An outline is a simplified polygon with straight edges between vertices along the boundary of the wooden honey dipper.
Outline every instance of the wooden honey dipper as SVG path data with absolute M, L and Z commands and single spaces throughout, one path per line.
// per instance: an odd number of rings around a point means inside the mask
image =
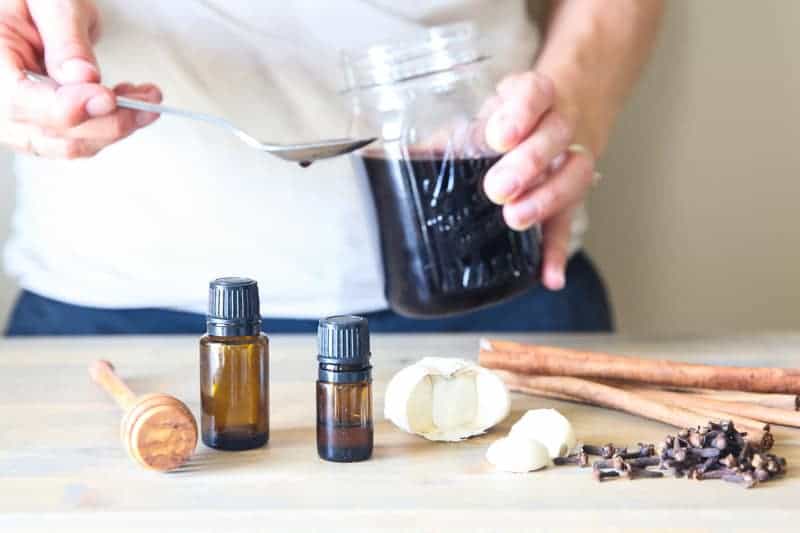
M 90 365 L 89 373 L 93 381 L 105 389 L 125 412 L 121 422 L 121 437 L 123 444 L 129 455 L 146 468 L 161 471 L 167 471 L 177 468 L 188 460 L 196 448 L 198 433 L 195 417 L 184 403 L 171 396 L 164 394 L 149 394 L 137 397 L 131 390 L 115 373 L 113 365 L 109 361 L 99 360 Z

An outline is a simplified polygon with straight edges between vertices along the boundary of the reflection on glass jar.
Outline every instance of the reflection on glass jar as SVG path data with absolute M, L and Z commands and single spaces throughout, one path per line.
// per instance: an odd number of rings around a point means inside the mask
M 387 298 L 393 310 L 409 316 L 441 316 L 478 309 L 521 293 L 535 285 L 539 276 L 540 240 L 538 228 L 521 233 L 507 228 L 500 207 L 491 203 L 483 192 L 483 177 L 500 156 L 484 145 L 483 120 L 490 113 L 492 87 L 486 71 L 487 58 L 480 53 L 473 25 L 460 24 L 426 30 L 417 40 L 346 53 L 344 64 L 354 111 L 352 135 L 379 135 L 380 141 L 354 155 L 357 170 L 369 181 L 377 211 L 384 264 Z

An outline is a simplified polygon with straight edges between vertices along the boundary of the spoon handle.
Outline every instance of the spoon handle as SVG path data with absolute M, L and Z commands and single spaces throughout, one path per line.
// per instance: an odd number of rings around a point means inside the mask
M 148 102 L 120 96 L 116 96 L 117 106 L 129 109 L 161 114 L 169 114 L 183 116 L 190 118 L 194 118 L 195 113 L 159 104 L 155 104 Z
M 244 133 L 227 120 L 216 116 L 186 110 L 169 106 L 162 105 L 124 97 L 117 96 L 116 101 L 118 106 L 123 108 L 160 114 L 166 114 L 208 123 L 222 127 L 239 136 L 245 135 Z
M 231 123 L 223 118 L 207 114 L 194 112 L 169 106 L 161 105 L 125 97 L 117 96 L 115 101 L 119 107 L 159 114 L 167 114 L 209 123 L 225 128 L 237 135 L 243 135 L 243 133 Z M 57 86 L 57 82 L 53 79 L 49 77 L 29 71 L 25 71 L 26 77 L 32 81 L 53 85 Z

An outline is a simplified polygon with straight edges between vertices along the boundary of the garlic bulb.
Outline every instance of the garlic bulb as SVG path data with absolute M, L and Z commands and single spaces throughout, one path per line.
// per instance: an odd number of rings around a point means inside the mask
M 569 421 L 555 409 L 538 409 L 527 411 L 511 428 L 509 435 L 521 437 L 541 442 L 547 449 L 551 458 L 567 455 L 571 449 L 576 446 L 576 439 L 574 431 Z
M 546 447 L 538 441 L 519 436 L 508 435 L 510 436 L 499 439 L 488 447 L 485 458 L 499 470 L 503 471 L 519 473 L 534 471 L 545 467 L 551 464 L 550 456 Z
M 460 359 L 429 357 L 399 371 L 389 382 L 385 396 L 385 417 L 406 432 L 418 434 L 430 440 L 439 441 L 457 441 L 483 433 L 506 417 L 510 409 L 510 396 L 503 381 L 491 372 L 471 362 Z

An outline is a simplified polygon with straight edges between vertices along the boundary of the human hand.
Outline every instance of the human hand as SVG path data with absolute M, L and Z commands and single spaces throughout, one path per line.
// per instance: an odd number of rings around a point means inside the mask
M 555 84 L 547 77 L 535 71 L 506 77 L 497 87 L 497 94 L 490 104 L 491 111 L 485 130 L 486 142 L 493 150 L 505 154 L 489 171 L 485 177 L 484 188 L 489 200 L 503 206 L 504 221 L 514 230 L 525 230 L 536 224 L 542 224 L 543 248 L 542 283 L 551 290 L 560 290 L 565 285 L 565 270 L 574 211 L 584 198 L 595 178 L 594 158 L 589 148 L 575 143 L 582 141 L 577 135 L 577 116 L 574 106 L 568 106 L 557 97 Z
M 18 151 L 43 157 L 72 159 L 93 156 L 106 147 L 156 120 L 159 115 L 117 108 L 115 96 L 124 96 L 156 103 L 161 102 L 161 91 L 153 84 L 135 85 L 126 82 L 109 89 L 100 84 L 101 78 L 92 48 L 99 35 L 99 21 L 96 7 L 91 0 L 0 0 L 0 117 L 0 142 Z M 27 70 L 47 74 L 59 83 L 59 87 L 28 80 L 23 71 Z

